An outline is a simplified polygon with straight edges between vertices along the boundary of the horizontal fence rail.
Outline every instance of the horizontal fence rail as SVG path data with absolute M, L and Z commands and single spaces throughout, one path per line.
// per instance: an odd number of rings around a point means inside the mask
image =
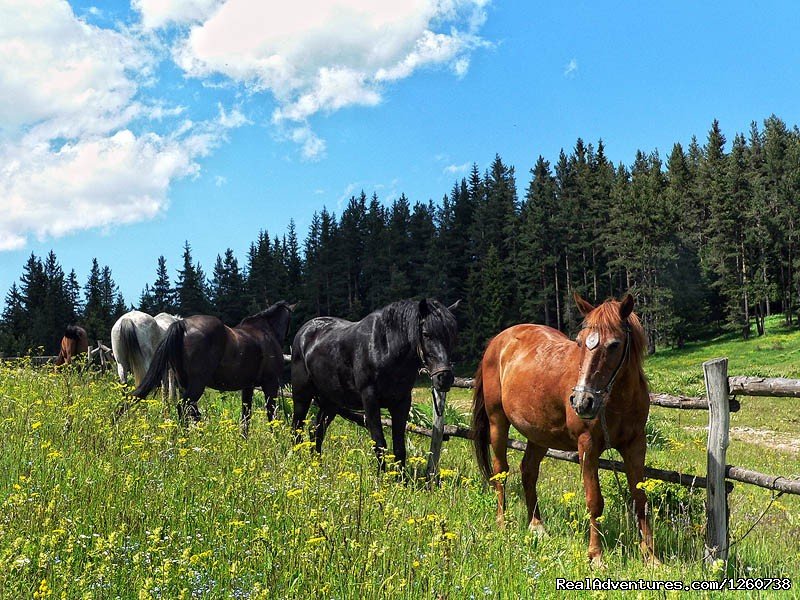
M 678 484 L 691 488 L 706 488 L 706 477 L 649 467 L 645 467 L 644 472 L 648 478 Z M 472 429 L 460 426 L 444 425 L 444 440 L 454 437 L 465 439 L 473 439 Z M 579 464 L 578 452 L 573 452 L 549 449 L 545 455 L 551 458 Z M 600 458 L 598 466 L 602 469 L 624 473 L 624 464 L 619 461 Z M 431 437 L 433 433 L 431 429 L 410 423 L 406 423 L 406 431 L 422 436 Z M 509 439 L 507 447 L 514 450 L 524 452 L 527 446 L 526 442 L 518 440 Z M 391 427 L 392 423 L 390 418 L 382 418 L 381 421 L 384 426 Z M 729 492 L 733 489 L 733 484 L 729 482 L 726 486 Z
M 731 394 L 736 395 L 755 396 L 778 397 L 800 397 L 800 380 L 783 378 L 772 378 L 745 376 L 731 376 L 729 379 L 729 389 Z
M 695 410 L 708 410 L 708 403 L 706 398 L 697 397 L 677 396 L 664 393 L 650 393 L 650 405 L 668 408 Z M 474 378 L 455 377 L 453 387 L 465 389 L 470 389 L 474 388 Z M 737 412 L 740 408 L 740 402 L 733 397 L 729 403 L 731 412 Z M 765 394 L 751 394 L 754 395 L 767 395 Z

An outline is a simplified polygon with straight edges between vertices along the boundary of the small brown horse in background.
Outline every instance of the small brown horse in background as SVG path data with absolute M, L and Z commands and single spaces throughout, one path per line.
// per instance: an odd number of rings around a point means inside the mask
M 492 476 L 498 499 L 497 520 L 502 527 L 504 520 L 505 496 L 503 474 L 508 472 L 507 445 L 510 424 L 528 439 L 521 467 L 530 531 L 545 534 L 538 503 L 536 487 L 541 461 L 549 448 L 578 451 L 590 523 L 588 556 L 594 566 L 602 566 L 602 550 L 597 520 L 604 508 L 598 473 L 599 457 L 606 448 L 614 447 L 622 456 L 641 537 L 640 546 L 647 560 L 657 563 L 653 550 L 653 534 L 647 517 L 646 494 L 636 486 L 642 481 L 646 449 L 645 425 L 649 410 L 649 392 L 642 366 L 646 337 L 638 318 L 632 311 L 635 299 L 628 293 L 622 301 L 608 300 L 596 308 L 576 294 L 575 301 L 585 320 L 575 342 L 561 332 L 543 325 L 523 324 L 508 328 L 490 341 L 476 373 L 473 413 L 474 444 L 479 465 L 487 479 Z M 493 469 L 489 463 L 489 444 L 494 452 Z
M 86 332 L 82 327 L 71 325 L 66 328 L 60 344 L 60 351 L 55 363 L 56 367 L 64 364 L 68 364 L 79 354 L 88 352 L 88 337 Z

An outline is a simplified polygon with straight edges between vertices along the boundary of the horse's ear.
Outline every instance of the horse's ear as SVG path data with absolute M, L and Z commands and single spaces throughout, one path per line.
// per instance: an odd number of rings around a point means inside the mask
M 632 313 L 635 301 L 633 296 L 629 293 L 627 293 L 621 302 L 619 310 L 621 320 L 626 320 L 631 313 Z
M 454 312 L 458 307 L 461 301 L 461 298 L 454 303 L 448 307 L 448 309 L 450 312 Z
M 584 317 L 593 311 L 595 307 L 589 303 L 589 302 L 582 298 L 578 292 L 574 292 L 573 296 L 576 304 L 580 312 Z
M 287 307 L 290 312 L 294 312 L 295 308 L 300 304 L 300 301 L 297 302 L 293 304 L 287 305 Z
M 426 317 L 430 312 L 430 308 L 428 304 L 427 299 L 423 298 L 423 299 L 419 301 L 419 313 L 421 318 Z

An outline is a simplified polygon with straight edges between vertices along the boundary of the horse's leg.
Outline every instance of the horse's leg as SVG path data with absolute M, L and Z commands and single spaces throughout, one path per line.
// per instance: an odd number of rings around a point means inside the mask
M 407 397 L 400 402 L 389 409 L 392 422 L 392 450 L 396 461 L 400 463 L 400 471 L 404 476 L 407 455 L 405 433 L 405 429 L 411 405 L 411 394 L 409 393 Z
M 242 403 L 240 425 L 241 434 L 244 439 L 248 439 L 250 421 L 252 412 L 252 402 L 254 390 L 252 387 L 242 388 Z
M 510 423 L 501 408 L 489 414 L 490 428 L 490 442 L 493 452 L 493 483 L 497 497 L 497 509 L 496 522 L 499 527 L 505 527 L 504 511 L 506 506 L 505 497 L 505 482 L 509 468 L 507 457 L 507 446 Z
M 269 422 L 273 421 L 277 416 L 277 407 L 276 398 L 271 395 L 267 395 L 265 392 L 265 410 L 267 414 L 267 418 Z
M 322 450 L 322 445 L 328 428 L 330 424 L 335 417 L 335 413 L 330 413 L 320 406 L 320 407 L 310 433 L 310 440 L 314 443 L 316 452 L 321 454 Z
M 541 461 L 547 452 L 547 448 L 535 445 L 531 442 L 528 442 L 521 464 L 521 470 L 522 480 L 528 514 L 529 530 L 540 536 L 545 536 L 546 532 L 541 519 L 541 514 L 539 509 L 537 491 L 536 487 L 539 474 L 540 466 Z
M 126 369 L 123 365 L 121 360 L 117 362 L 117 371 L 119 380 L 122 385 L 125 385 L 127 380 L 127 373 Z
M 381 417 L 379 404 L 374 392 L 371 390 L 365 390 L 362 394 L 362 399 L 365 416 L 365 424 L 369 432 L 374 444 L 374 450 L 378 463 L 379 471 L 385 470 L 384 456 L 387 446 L 380 419 Z
M 623 459 L 629 488 L 633 499 L 634 511 L 641 536 L 640 546 L 646 561 L 656 564 L 660 564 L 654 553 L 653 533 L 647 515 L 647 500 L 645 492 L 636 486 L 643 480 L 646 444 L 645 436 L 641 435 L 627 446 L 618 449 Z
M 162 376 L 161 391 L 163 406 L 163 410 L 164 416 L 168 416 L 170 411 L 170 407 L 169 396 L 170 392 L 169 388 L 170 382 L 170 375 L 171 371 L 168 367 Z
M 168 379 L 170 410 L 172 405 L 172 404 L 176 403 L 178 394 L 177 378 L 174 370 L 170 366 L 168 369 Z
M 195 423 L 201 421 L 201 413 L 198 406 L 198 402 L 204 391 L 206 385 L 199 385 L 191 383 L 187 381 L 183 394 L 182 400 L 179 406 L 179 418 L 183 426 L 187 424 L 187 417 L 192 419 Z
M 588 555 L 593 567 L 603 567 L 601 538 L 597 520 L 602 514 L 604 507 L 604 502 L 601 492 L 599 477 L 599 446 L 592 439 L 590 432 L 586 432 L 578 438 L 578 450 L 587 507 L 590 518 L 590 529 Z
M 294 433 L 296 445 L 302 442 L 302 433 L 305 426 L 306 419 L 313 400 L 313 396 L 300 386 L 292 386 L 292 392 L 293 407 L 292 424 L 292 430 Z

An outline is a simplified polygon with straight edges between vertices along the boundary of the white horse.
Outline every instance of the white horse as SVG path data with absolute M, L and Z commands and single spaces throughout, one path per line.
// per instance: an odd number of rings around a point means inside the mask
M 156 350 L 170 325 L 180 318 L 163 312 L 154 317 L 141 311 L 133 310 L 120 317 L 114 325 L 111 332 L 112 349 L 117 365 L 119 380 L 124 385 L 127 381 L 128 375 L 132 373 L 137 387 L 147 372 Z M 165 405 L 169 408 L 168 400 L 175 402 L 177 395 L 174 375 L 170 369 L 162 382 L 162 395 Z
M 176 404 L 178 394 L 175 371 L 170 367 L 166 373 L 164 382 L 162 385 L 162 398 L 168 410 L 170 406 Z M 168 329 L 175 322 L 181 320 L 179 316 L 162 312 L 153 317 L 161 330 L 161 341 L 165 337 Z

